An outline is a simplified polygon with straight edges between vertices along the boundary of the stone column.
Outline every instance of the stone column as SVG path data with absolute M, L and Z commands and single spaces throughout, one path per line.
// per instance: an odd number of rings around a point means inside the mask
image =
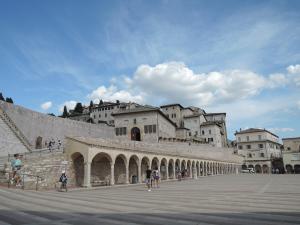
M 141 167 L 141 163 L 139 163 L 138 166 L 138 183 L 142 183 L 143 182 L 142 179 L 142 174 Z
M 88 188 L 91 187 L 91 162 L 85 162 L 84 165 L 84 182 L 83 186 Z
M 125 184 L 129 184 L 130 183 L 129 180 L 129 161 L 126 166 L 126 172 L 125 176 L 126 176 Z
M 114 165 L 115 164 L 111 163 L 111 174 L 110 181 L 110 185 L 114 185 L 115 184 L 114 175 Z
M 166 180 L 170 179 L 169 178 L 169 168 L 167 164 L 165 167 L 166 169 Z M 168 164 L 168 162 L 166 163 Z
M 173 179 L 176 179 L 176 168 L 175 167 L 176 165 L 174 160 L 173 167 L 172 166 L 173 170 Z

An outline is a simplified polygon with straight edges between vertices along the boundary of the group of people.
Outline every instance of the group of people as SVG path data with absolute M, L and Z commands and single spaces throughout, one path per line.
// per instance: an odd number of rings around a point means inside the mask
M 148 188 L 148 191 L 151 191 L 151 188 L 159 188 L 159 182 L 160 178 L 158 169 L 157 167 L 153 170 L 152 171 L 149 167 L 146 171 L 146 181 L 145 181 Z
M 16 184 L 16 187 L 20 187 L 22 186 L 21 177 L 20 171 L 22 166 L 21 156 L 18 154 L 14 154 L 14 158 L 11 162 L 12 171 L 12 175 L 11 180 L 10 179 L 11 184 Z
M 51 151 L 55 148 L 55 144 L 56 144 L 55 140 L 52 138 L 49 142 L 45 141 L 45 147 L 46 145 L 49 150 L 50 151 Z M 60 139 L 59 141 L 58 139 L 57 144 L 57 148 L 60 149 L 62 144 Z

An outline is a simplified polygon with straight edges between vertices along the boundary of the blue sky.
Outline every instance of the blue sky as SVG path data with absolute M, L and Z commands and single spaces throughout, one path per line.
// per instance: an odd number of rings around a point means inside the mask
M 256 127 L 269 129 L 281 137 L 300 136 L 300 1 L 198 1 L 166 1 L 36 1 L 26 1 L 0 0 L 0 91 L 7 97 L 12 97 L 15 103 L 41 112 L 58 114 L 64 103 L 70 107 L 77 101 L 85 103 L 95 99 L 133 101 L 145 104 L 157 105 L 177 102 L 185 106 L 194 105 L 203 108 L 208 112 L 227 112 L 228 133 L 230 138 L 234 137 L 233 133 L 240 128 Z

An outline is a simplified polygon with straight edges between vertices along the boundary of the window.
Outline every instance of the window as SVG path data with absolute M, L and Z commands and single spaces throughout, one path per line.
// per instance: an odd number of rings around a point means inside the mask
M 174 118 L 176 118 L 176 114 L 174 114 Z
M 249 136 L 246 136 L 247 141 L 249 141 Z
M 258 144 L 259 149 L 260 148 L 263 148 L 264 147 L 263 144 Z
M 107 117 L 107 113 L 105 113 L 105 117 Z
M 249 158 L 252 158 L 252 154 L 250 152 L 248 155 Z
M 94 120 L 96 117 L 96 115 L 94 115 Z
M 289 147 L 287 147 L 288 152 L 290 150 L 292 149 Z
M 209 130 L 209 134 L 211 134 L 211 130 Z
M 189 136 L 191 136 L 191 132 L 189 132 Z
M 152 133 L 152 125 L 149 125 L 148 127 L 149 133 Z
M 196 132 L 195 130 L 195 136 L 199 135 L 198 134 L 197 130 Z
M 240 149 L 243 149 L 243 147 L 244 146 L 240 145 L 239 144 L 238 149 L 242 150 Z
M 258 140 L 261 140 L 261 135 L 258 135 Z
M 119 128 L 115 128 L 116 134 L 116 136 L 119 136 Z
M 133 123 L 136 124 L 136 118 L 134 118 Z
M 202 131 L 202 135 L 205 135 L 205 133 L 203 129 Z
M 152 129 L 153 133 L 156 133 L 156 125 L 152 125 Z
M 127 128 L 125 127 L 123 127 L 122 132 L 123 135 L 126 135 L 127 131 Z
M 240 142 L 241 141 L 241 137 L 238 137 L 238 141 Z
M 125 127 L 121 127 L 119 128 L 115 128 L 116 136 L 126 135 L 127 131 L 127 128 Z
M 263 157 L 264 157 L 264 153 L 260 153 L 260 156 Z
M 246 145 L 247 149 L 251 149 L 251 145 L 247 145 L 247 147 Z
M 145 125 L 144 128 L 145 135 L 146 134 L 148 133 L 148 125 Z

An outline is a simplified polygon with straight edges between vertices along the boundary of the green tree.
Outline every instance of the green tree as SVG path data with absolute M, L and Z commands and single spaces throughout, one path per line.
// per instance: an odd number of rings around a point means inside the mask
M 66 106 L 64 106 L 63 113 L 62 117 L 65 118 L 67 118 L 69 115 L 68 111 Z
M 1 92 L 0 93 L 0 100 L 5 101 L 5 100 Z
M 55 116 L 55 114 L 53 113 L 48 113 L 49 116 Z
M 79 102 L 78 102 L 75 107 L 74 110 L 75 113 L 80 113 L 81 115 L 83 111 L 83 107 L 81 103 Z
M 8 98 L 7 96 L 6 101 L 6 102 L 14 104 L 13 103 L 13 102 L 12 98 Z

